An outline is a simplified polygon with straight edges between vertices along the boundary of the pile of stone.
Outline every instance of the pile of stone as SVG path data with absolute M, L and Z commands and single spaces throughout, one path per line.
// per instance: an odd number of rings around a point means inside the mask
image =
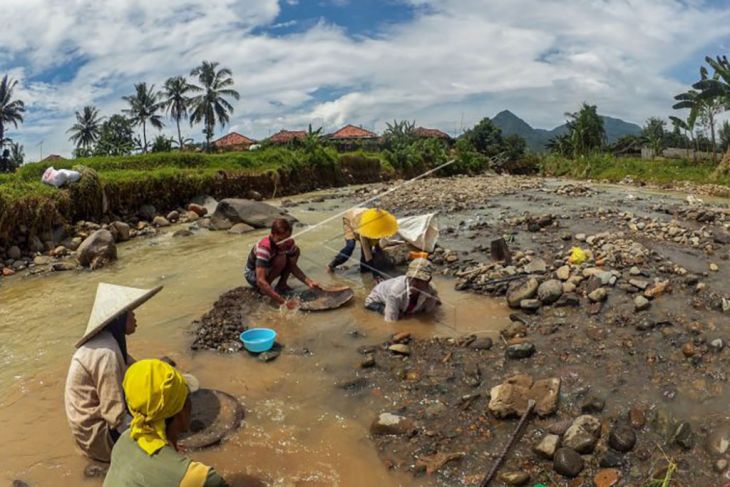
M 599 193 L 591 185 L 582 183 L 576 183 L 574 184 L 568 184 L 562 185 L 556 188 L 548 191 L 558 195 L 572 197 L 589 197 Z

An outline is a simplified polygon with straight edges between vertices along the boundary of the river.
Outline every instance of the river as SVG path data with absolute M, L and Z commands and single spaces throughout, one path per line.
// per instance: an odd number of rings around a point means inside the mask
M 362 302 L 373 283 L 353 269 L 330 278 L 323 270 L 342 242 L 340 221 L 336 218 L 297 238 L 304 254 L 299 265 L 316 280 L 349 284 L 356 290 L 355 302 L 339 310 L 318 314 L 265 309 L 252 318 L 254 323 L 275 328 L 286 350 L 274 363 L 260 363 L 244 352 L 232 355 L 190 351 L 191 322 L 207 311 L 220 294 L 243 283 L 241 269 L 249 249 L 267 232 L 259 231 L 241 236 L 203 230 L 188 238 L 171 238 L 172 229 L 151 238 L 135 240 L 119 245 L 119 261 L 96 272 L 58 273 L 40 277 L 17 277 L 3 281 L 0 294 L 0 384 L 5 392 L 0 400 L 0 417 L 6 449 L 0 460 L 0 483 L 20 478 L 32 486 L 59 485 L 101 485 L 101 481 L 84 479 L 83 472 L 87 462 L 74 448 L 63 409 L 63 387 L 74 343 L 83 333 L 99 281 L 145 288 L 164 285 L 163 291 L 138 310 L 138 331 L 128 340 L 130 353 L 137 358 L 171 356 L 180 368 L 197 376 L 203 387 L 223 390 L 239 397 L 247 413 L 242 427 L 220 446 L 191 456 L 211 465 L 238 485 L 315 486 L 431 485 L 431 479 L 390 472 L 380 460 L 368 436 L 368 428 L 376 413 L 386 407 L 375 390 L 352 396 L 334 385 L 355 376 L 358 365 L 357 347 L 381 342 L 397 331 L 408 331 L 422 337 L 478 333 L 493 336 L 508 322 L 508 311 L 502 301 L 454 292 L 451 281 L 435 279 L 445 304 L 436 316 L 386 324 L 380 316 L 362 309 Z M 336 213 L 337 201 L 321 210 L 311 211 L 300 208 L 291 211 L 305 224 L 312 225 Z

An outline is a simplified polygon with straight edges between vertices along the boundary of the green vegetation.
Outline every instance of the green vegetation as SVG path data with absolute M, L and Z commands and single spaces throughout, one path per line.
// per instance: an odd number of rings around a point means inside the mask
M 17 80 L 14 80 L 5 75 L 0 82 L 0 149 L 6 143 L 5 132 L 6 124 L 11 124 L 17 129 L 18 124 L 23 122 L 23 114 L 25 111 L 25 106 L 22 100 L 13 99 L 14 90 L 17 84 Z
M 227 97 L 239 100 L 240 96 L 238 92 L 232 88 L 233 84 L 232 71 L 226 67 L 218 69 L 219 63 L 215 62 L 203 61 L 201 65 L 191 71 L 191 76 L 197 77 L 201 86 L 193 89 L 202 93 L 192 99 L 190 107 L 191 112 L 190 123 L 203 123 L 206 140 L 206 148 L 210 151 L 210 145 L 216 124 L 224 126 L 230 121 L 230 115 L 234 109 Z

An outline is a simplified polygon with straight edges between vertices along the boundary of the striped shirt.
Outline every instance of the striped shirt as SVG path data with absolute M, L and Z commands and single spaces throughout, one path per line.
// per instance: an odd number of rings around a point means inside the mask
M 252 249 L 247 260 L 247 269 L 254 271 L 256 267 L 263 267 L 268 268 L 272 260 L 280 253 L 284 253 L 288 256 L 293 256 L 297 254 L 298 248 L 291 237 L 278 244 L 274 242 L 271 236 L 267 236 L 256 244 Z

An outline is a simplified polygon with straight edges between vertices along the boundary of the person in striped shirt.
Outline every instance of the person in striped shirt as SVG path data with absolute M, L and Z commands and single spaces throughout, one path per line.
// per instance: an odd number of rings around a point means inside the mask
M 272 223 L 271 234 L 260 241 L 252 248 L 248 258 L 245 273 L 245 278 L 250 285 L 269 297 L 279 304 L 291 309 L 297 308 L 299 302 L 295 299 L 288 299 L 282 296 L 292 290 L 287 283 L 290 273 L 311 288 L 320 287 L 317 282 L 307 277 L 297 264 L 300 252 L 292 237 L 292 228 L 290 222 L 284 219 L 277 219 Z M 278 281 L 275 287 L 271 286 L 278 277 Z

